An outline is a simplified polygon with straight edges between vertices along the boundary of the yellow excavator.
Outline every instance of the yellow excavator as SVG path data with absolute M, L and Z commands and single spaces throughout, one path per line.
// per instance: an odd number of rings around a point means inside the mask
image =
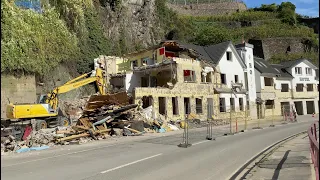
M 99 92 L 102 96 L 106 94 L 106 85 L 105 80 L 103 76 L 103 69 L 97 68 L 96 70 L 89 72 L 69 81 L 66 83 L 56 88 L 48 94 L 40 96 L 38 104 L 15 104 L 9 103 L 7 106 L 7 110 L 6 114 L 7 118 L 14 122 L 18 121 L 22 121 L 34 119 L 36 120 L 36 130 L 47 128 L 49 123 L 55 122 L 53 123 L 60 126 L 68 126 L 70 122 L 66 117 L 64 117 L 62 111 L 58 107 L 58 95 L 64 93 L 68 92 L 93 82 L 96 82 Z

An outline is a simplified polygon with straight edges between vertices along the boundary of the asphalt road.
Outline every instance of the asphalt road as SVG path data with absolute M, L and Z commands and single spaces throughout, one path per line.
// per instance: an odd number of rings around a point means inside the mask
M 312 121 L 305 120 L 302 122 L 292 123 L 259 130 L 251 130 L 231 136 L 219 137 L 214 141 L 205 141 L 206 130 L 191 131 L 190 135 L 192 146 L 188 148 L 178 148 L 177 146 L 181 141 L 181 134 L 159 137 L 137 138 L 128 139 L 119 143 L 92 143 L 79 146 L 65 146 L 64 149 L 52 149 L 47 151 L 35 152 L 32 154 L 21 154 L 17 156 L 9 157 L 1 157 L 1 179 L 10 180 L 58 180 L 78 180 L 82 179 L 89 180 L 148 180 L 152 179 L 157 180 L 192 180 L 196 179 L 207 180 L 213 179 L 218 180 L 225 180 L 250 159 L 270 145 L 291 135 L 306 130 Z

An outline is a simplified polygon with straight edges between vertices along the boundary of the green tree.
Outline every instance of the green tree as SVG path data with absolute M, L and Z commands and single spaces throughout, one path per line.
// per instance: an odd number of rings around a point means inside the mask
M 286 23 L 287 23 L 291 25 L 296 25 L 297 20 L 296 19 L 296 14 L 295 12 L 296 6 L 290 2 L 282 2 L 278 9 L 279 15 L 279 16 L 285 24 Z
M 229 33 L 228 29 L 222 27 L 206 26 L 199 29 L 194 38 L 192 41 L 193 43 L 204 46 L 205 45 L 215 44 L 223 42 L 227 40 L 231 40 L 232 38 L 231 34 Z

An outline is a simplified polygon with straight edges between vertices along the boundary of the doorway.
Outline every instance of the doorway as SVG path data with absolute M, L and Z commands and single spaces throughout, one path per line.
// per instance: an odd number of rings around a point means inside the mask
M 185 114 L 190 114 L 191 112 L 190 102 L 190 98 L 184 98 L 184 104 Z
M 213 98 L 207 98 L 207 117 L 208 119 L 212 119 L 213 113 Z
M 307 114 L 311 114 L 315 113 L 314 101 L 306 101 L 306 104 L 307 108 L 306 106 L 307 110 Z
M 298 101 L 294 102 L 294 104 L 296 109 L 297 115 L 303 115 L 303 105 L 302 101 Z

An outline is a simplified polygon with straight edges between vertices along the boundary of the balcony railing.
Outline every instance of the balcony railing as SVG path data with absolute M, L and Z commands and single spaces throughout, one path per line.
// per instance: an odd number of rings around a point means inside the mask
M 261 98 L 262 100 L 275 99 L 276 97 L 276 96 L 275 92 L 265 92 L 261 91 L 263 92 L 257 92 L 257 97 Z

